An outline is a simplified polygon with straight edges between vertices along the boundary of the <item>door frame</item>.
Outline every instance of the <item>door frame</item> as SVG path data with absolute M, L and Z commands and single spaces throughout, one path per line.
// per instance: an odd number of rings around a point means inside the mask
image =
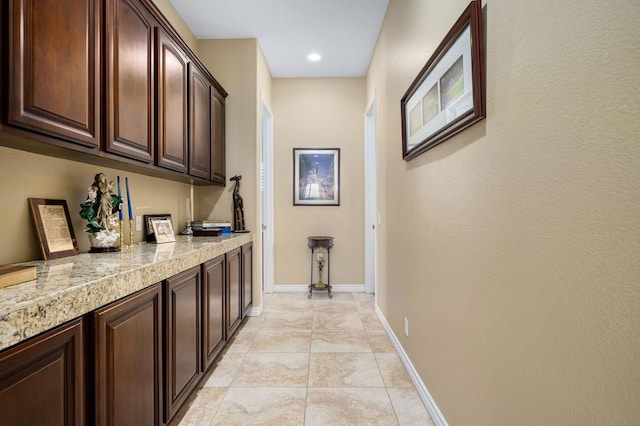
M 377 218 L 377 165 L 376 142 L 376 108 L 377 92 L 374 88 L 373 96 L 367 107 L 364 117 L 364 261 L 365 293 L 375 293 L 376 289 L 376 266 L 377 240 L 376 236 Z
M 260 93 L 262 140 L 262 156 L 260 164 L 261 168 L 260 172 L 261 174 L 260 182 L 261 186 L 262 210 L 261 226 L 262 238 L 262 290 L 265 294 L 274 292 L 274 279 L 275 275 L 274 271 L 275 267 L 274 262 L 274 156 L 274 123 L 273 116 Z

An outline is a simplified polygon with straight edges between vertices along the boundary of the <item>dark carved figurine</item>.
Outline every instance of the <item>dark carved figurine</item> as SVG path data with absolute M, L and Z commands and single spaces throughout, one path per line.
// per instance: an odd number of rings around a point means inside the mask
M 233 190 L 234 218 L 234 231 L 245 231 L 245 223 L 243 207 L 243 200 L 239 193 L 241 175 L 237 175 L 230 178 L 230 181 L 234 181 L 235 185 Z

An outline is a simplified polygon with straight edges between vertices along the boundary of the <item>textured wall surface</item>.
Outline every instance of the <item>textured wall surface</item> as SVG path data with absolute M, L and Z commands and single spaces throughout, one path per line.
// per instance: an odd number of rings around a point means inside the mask
M 212 187 L 198 188 L 200 203 L 199 212 L 201 219 L 233 219 L 233 183 L 228 179 L 235 175 L 242 175 L 240 192 L 244 201 L 246 229 L 256 230 L 258 226 L 256 207 L 257 152 L 256 131 L 257 126 L 256 121 L 257 114 L 256 101 L 257 96 L 256 83 L 257 41 L 253 39 L 239 39 L 235 40 L 198 40 L 199 57 L 229 94 L 225 102 L 226 118 L 225 122 L 226 144 L 226 167 L 227 183 L 226 188 Z
M 377 89 L 381 226 L 379 230 L 378 303 L 448 422 L 455 425 L 632 424 L 640 423 L 640 327 L 640 143 L 640 44 L 637 37 L 640 2 L 607 3 L 591 1 L 534 2 L 494 0 L 485 2 L 487 119 L 411 161 L 401 160 L 400 98 L 468 2 L 462 1 L 391 0 L 367 79 L 368 99 Z M 410 336 L 402 335 L 402 317 L 410 319 Z
M 125 190 L 123 178 L 128 176 L 130 187 L 134 214 L 140 216 L 147 214 L 171 214 L 176 232 L 183 231 L 187 213 L 186 200 L 189 196 L 189 185 L 103 167 L 51 157 L 0 147 L 0 193 L 2 197 L 2 208 L 0 208 L 0 264 L 38 260 L 42 258 L 27 198 L 63 199 L 67 201 L 73 228 L 80 250 L 86 252 L 90 249 L 89 239 L 84 231 L 87 222 L 79 216 L 80 206 L 86 199 L 88 189 L 93 182 L 95 174 L 104 172 L 109 180 L 116 181 L 116 176 L 120 174 L 123 194 Z M 136 232 L 133 239 L 140 242 L 144 237 L 144 233 Z M 129 237 L 128 228 L 124 228 L 127 242 Z M 125 220 L 128 213 L 125 206 Z
M 260 98 L 261 93 L 268 107 L 271 99 L 271 76 L 258 41 L 254 39 L 232 39 L 230 40 L 198 40 L 199 57 L 229 94 L 225 103 L 226 115 L 226 170 L 227 184 L 225 188 L 215 187 L 201 187 L 196 190 L 198 202 L 198 213 L 201 219 L 233 219 L 233 183 L 228 181 L 233 175 L 241 175 L 240 193 L 243 199 L 246 229 L 254 231 L 253 265 L 254 293 L 253 303 L 255 307 L 261 305 L 262 269 L 262 233 L 257 231 L 261 229 L 262 201 L 260 188 L 261 134 Z
M 365 104 L 365 80 L 353 78 L 346 79 L 273 79 L 273 109 L 275 129 L 275 284 L 308 284 L 310 271 L 310 251 L 307 246 L 307 236 L 326 235 L 335 237 L 334 246 L 331 252 L 331 284 L 363 284 L 363 140 L 364 136 L 363 123 Z M 340 148 L 340 206 L 293 206 L 293 148 Z
M 197 54 L 197 39 L 176 10 L 170 0 L 153 0 L 153 2 L 172 25 L 191 49 Z

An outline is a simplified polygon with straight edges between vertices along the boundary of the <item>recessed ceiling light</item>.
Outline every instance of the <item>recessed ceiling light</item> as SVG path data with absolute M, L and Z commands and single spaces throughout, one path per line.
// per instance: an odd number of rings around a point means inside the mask
M 318 61 L 323 57 L 317 53 L 312 53 L 306 58 L 311 61 Z

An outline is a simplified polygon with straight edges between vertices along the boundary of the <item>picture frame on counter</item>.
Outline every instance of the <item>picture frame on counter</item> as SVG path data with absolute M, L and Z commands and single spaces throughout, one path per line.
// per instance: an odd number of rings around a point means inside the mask
M 153 229 L 155 236 L 155 240 L 157 244 L 167 243 L 171 242 L 175 242 L 175 235 L 173 229 L 171 220 L 167 219 L 152 219 L 151 221 Z
M 486 117 L 485 82 L 484 78 L 485 72 L 482 21 L 482 8 L 480 0 L 472 0 L 431 56 L 410 86 L 401 100 L 402 140 L 403 159 L 407 161 L 445 141 L 475 123 Z
M 79 254 L 77 242 L 72 225 L 66 200 L 60 200 L 36 198 L 29 198 L 29 203 L 40 247 L 44 260 L 54 259 L 71 256 Z
M 155 242 L 156 239 L 152 223 L 153 220 L 164 219 L 169 220 L 172 224 L 172 218 L 171 214 L 150 214 L 148 215 L 144 215 L 143 219 L 144 219 L 146 235 L 146 242 Z

